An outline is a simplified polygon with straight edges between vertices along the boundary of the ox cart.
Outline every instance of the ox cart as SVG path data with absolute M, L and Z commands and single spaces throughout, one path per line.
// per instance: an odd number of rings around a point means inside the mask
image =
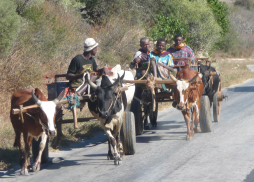
M 133 112 L 124 112 L 123 117 L 123 123 L 121 129 L 121 133 L 120 133 L 123 146 L 124 153 L 127 155 L 131 155 L 135 154 L 136 146 L 135 124 L 135 120 Z M 59 147 L 60 143 L 63 138 L 62 128 L 62 124 L 69 123 L 74 123 L 74 128 L 78 128 L 78 122 L 84 122 L 96 120 L 96 118 L 94 117 L 78 118 L 76 113 L 77 107 L 73 106 L 72 109 L 73 119 L 63 119 L 63 107 L 61 107 L 60 111 L 56 113 L 55 121 L 57 133 L 56 139 L 52 146 L 54 148 Z M 57 75 L 45 75 L 42 77 L 48 80 L 46 84 L 48 92 L 48 100 L 51 101 L 58 97 L 63 90 L 68 87 L 68 81 L 63 81 L 66 76 L 66 74 L 61 74 Z M 20 105 L 19 109 L 13 109 L 12 112 L 14 114 L 18 114 L 22 117 L 23 113 L 26 113 L 28 109 L 35 108 L 39 106 L 36 104 L 24 107 Z M 39 152 L 38 147 L 40 143 L 40 140 L 38 141 L 33 140 L 33 151 L 32 149 L 33 155 L 34 162 Z M 97 97 L 95 94 L 85 94 L 77 98 L 83 102 L 88 102 L 89 99 L 93 99 Z M 42 154 L 42 163 L 46 163 L 48 160 L 48 140 L 46 146 Z M 67 99 L 59 100 L 59 105 L 69 104 L 71 102 Z M 121 87 L 120 90 L 123 91 L 128 90 L 128 87 Z M 90 75 L 96 75 L 97 73 L 92 72 Z M 111 71 L 108 75 L 112 75 Z M 61 79 L 62 81 L 58 81 Z
M 126 83 L 135 83 L 137 89 L 139 86 L 142 90 L 141 98 L 134 97 L 132 104 L 131 110 L 135 116 L 135 121 L 136 135 L 141 135 L 144 129 L 147 129 L 148 123 L 148 117 L 153 128 L 157 126 L 158 106 L 158 102 L 168 102 L 173 101 L 173 97 L 174 87 L 176 86 L 175 82 L 171 79 L 166 79 L 162 80 L 157 78 L 148 77 L 141 80 L 128 81 L 130 80 L 125 80 Z M 210 110 L 211 103 L 207 95 L 203 95 L 200 100 L 201 105 L 201 109 L 199 119 L 202 132 L 210 132 L 212 129 L 211 108 Z M 215 75 L 219 76 L 219 85 L 217 90 L 212 99 L 213 110 L 213 114 L 214 122 L 218 122 L 220 117 L 221 102 L 225 97 L 220 89 L 222 89 L 221 82 L 221 77 L 219 73 L 215 72 L 210 72 L 209 75 L 211 79 Z M 190 67 L 195 67 L 198 72 L 200 72 L 200 64 L 198 63 L 203 63 L 205 65 L 211 65 L 211 63 L 216 61 L 211 61 L 207 58 L 195 58 L 195 65 L 190 65 Z M 179 58 L 174 60 L 174 62 L 179 61 L 187 61 L 191 59 Z M 175 65 L 174 67 L 180 71 L 184 65 Z M 163 89 L 161 84 L 167 85 L 167 88 L 172 88 L 167 90 Z M 140 68 L 143 69 L 148 69 L 146 68 Z

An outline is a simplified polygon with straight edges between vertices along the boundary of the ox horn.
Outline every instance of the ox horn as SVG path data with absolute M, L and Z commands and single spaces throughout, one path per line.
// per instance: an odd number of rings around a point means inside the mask
M 96 90 L 98 86 L 89 79 L 88 80 L 88 76 L 86 73 L 85 78 L 85 82 L 89 84 L 93 90 Z
M 191 83 L 195 82 L 199 74 L 198 72 L 192 79 L 187 82 Z
M 56 104 L 64 97 L 65 93 L 65 91 L 62 91 L 62 92 L 57 98 L 52 101 Z
M 177 80 L 174 76 L 172 76 L 174 75 L 170 73 L 170 77 L 176 84 Z
M 36 104 L 40 106 L 41 105 L 41 101 L 35 96 L 34 91 L 33 89 L 32 92 L 32 97 Z

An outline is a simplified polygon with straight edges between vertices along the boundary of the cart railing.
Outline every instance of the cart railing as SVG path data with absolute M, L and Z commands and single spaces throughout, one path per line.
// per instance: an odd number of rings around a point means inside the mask
M 212 63 L 212 62 L 216 62 L 216 60 L 211 60 L 208 58 L 194 58 L 194 62 L 196 63 L 194 64 L 189 64 L 190 67 L 197 67 L 197 69 L 195 70 L 199 71 L 199 64 L 197 63 L 205 63 L 203 64 L 208 65 Z M 174 63 L 175 62 L 182 61 L 191 61 L 193 58 L 173 58 Z M 174 67 L 175 68 L 179 68 L 177 69 L 182 70 L 180 69 L 186 65 L 179 65 L 175 64 Z M 140 68 L 136 68 L 136 70 L 145 70 L 148 68 L 146 67 L 142 67 Z

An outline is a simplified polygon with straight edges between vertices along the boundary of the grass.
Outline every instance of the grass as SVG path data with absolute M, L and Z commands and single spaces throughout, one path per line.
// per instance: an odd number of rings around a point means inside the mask
M 74 124 L 72 123 L 63 124 L 62 127 L 62 131 L 64 135 L 63 140 L 62 140 L 58 150 L 65 147 L 69 147 L 72 144 L 76 142 L 80 142 L 81 140 L 85 140 L 93 138 L 99 132 L 103 132 L 103 130 L 100 126 L 100 122 L 97 120 L 94 120 L 86 122 L 78 123 L 78 128 L 76 129 L 74 128 Z M 85 105 L 85 108 L 81 111 L 77 110 L 77 117 L 80 118 L 92 117 L 87 107 Z M 64 115 L 63 119 L 72 119 L 72 112 L 71 112 L 68 110 L 62 110 L 64 111 Z M 50 138 L 50 143 L 52 143 L 55 138 Z M 55 151 L 57 150 L 53 149 L 50 145 L 50 151 Z
M 221 77 L 222 83 L 223 88 L 242 83 L 248 79 L 254 78 L 254 73 L 249 70 L 245 65 L 254 65 L 254 59 L 238 60 L 228 59 L 217 59 L 217 62 L 212 64 L 221 73 Z M 13 148 L 14 138 L 14 132 L 11 123 L 10 123 L 8 115 L 3 115 L 0 119 L 0 170 L 7 170 L 18 164 L 18 160 L 19 154 L 18 149 Z M 95 136 L 99 132 L 103 131 L 98 120 L 94 121 L 84 122 L 82 123 L 78 123 L 79 128 L 74 129 L 73 123 L 67 124 L 62 124 L 62 130 L 65 137 L 62 141 L 60 147 L 56 150 L 50 147 L 50 152 L 57 151 L 64 147 L 69 147 L 73 143 L 89 139 Z M 92 117 L 86 105 L 84 109 L 81 113 L 78 109 L 77 115 L 79 118 L 84 117 Z M 165 102 L 163 103 L 159 103 L 159 111 L 165 110 L 164 109 L 172 106 L 172 102 Z M 68 119 L 72 118 L 72 114 L 69 110 L 64 110 L 64 119 Z M 50 138 L 50 143 L 53 142 L 54 138 Z
M 241 59 L 219 59 L 221 60 L 217 60 L 217 62 L 212 65 L 216 67 L 216 70 L 220 71 L 222 83 L 222 88 L 224 88 L 239 84 L 240 84 L 249 79 L 250 79 L 254 78 L 254 72 L 252 72 L 248 69 L 246 65 L 254 65 L 254 59 L 245 59 L 247 60 Z

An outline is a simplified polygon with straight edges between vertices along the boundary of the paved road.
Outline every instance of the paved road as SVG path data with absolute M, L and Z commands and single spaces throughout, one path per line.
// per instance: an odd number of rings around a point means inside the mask
M 254 65 L 247 65 L 247 68 L 251 70 L 253 73 L 254 71 Z
M 19 169 L 12 170 L 5 174 L 0 172 L 0 181 L 15 181 L 21 182 L 26 181 L 47 182 L 52 181 L 59 182 L 63 181 L 78 182 L 82 181 L 89 182 L 144 182 L 167 181 L 174 182 L 194 182 L 198 181 L 205 182 L 237 182 L 239 181 L 254 182 L 254 118 L 254 80 L 248 80 L 243 84 L 228 88 L 222 91 L 229 96 L 227 101 L 222 101 L 221 118 L 219 123 L 212 123 L 213 130 L 209 133 L 196 133 L 192 141 L 186 141 L 186 126 L 181 113 L 173 108 L 166 109 L 164 112 L 159 113 L 158 124 L 157 128 L 147 131 L 141 136 L 137 136 L 137 150 L 135 155 L 125 157 L 122 165 L 118 166 L 113 165 L 113 161 L 106 160 L 107 148 L 106 138 L 103 133 L 93 140 L 84 142 L 70 149 L 60 152 L 49 154 L 54 158 L 54 162 L 43 167 L 41 171 L 37 173 L 32 173 L 28 176 L 19 176 Z

